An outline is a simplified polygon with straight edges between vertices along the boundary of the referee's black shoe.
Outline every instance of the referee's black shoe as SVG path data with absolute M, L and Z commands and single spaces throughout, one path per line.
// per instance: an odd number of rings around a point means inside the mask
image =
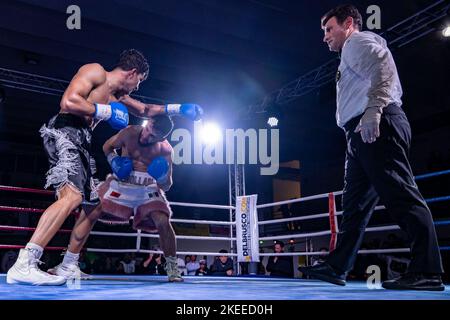
M 344 274 L 340 274 L 335 270 L 327 263 L 322 263 L 314 266 L 299 267 L 298 270 L 303 273 L 313 278 L 328 282 L 337 285 L 346 286 L 345 276 Z
M 445 287 L 442 282 L 441 276 L 438 274 L 431 274 L 429 275 L 421 273 L 407 273 L 396 279 L 384 281 L 381 286 L 386 289 L 397 290 L 413 290 L 436 291 L 444 291 Z

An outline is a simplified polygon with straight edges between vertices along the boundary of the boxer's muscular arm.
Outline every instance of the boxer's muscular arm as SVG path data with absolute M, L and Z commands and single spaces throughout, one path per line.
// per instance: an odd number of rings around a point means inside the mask
M 124 144 L 123 133 L 123 132 L 128 129 L 123 129 L 118 133 L 110 138 L 104 143 L 103 148 L 104 155 L 107 156 L 112 153 L 115 153 L 115 150 L 118 149 L 122 148 Z
M 138 117 L 147 118 L 160 114 L 165 114 L 165 106 L 163 105 L 151 104 L 147 104 L 132 98 L 128 94 L 119 98 L 119 101 L 124 104 L 128 107 L 129 112 Z
M 62 111 L 74 114 L 80 116 L 89 116 L 95 113 L 95 108 L 94 104 L 87 101 L 88 96 L 94 88 L 102 84 L 106 81 L 106 72 L 101 65 L 95 63 L 91 64 L 87 64 L 81 67 L 70 83 L 63 96 L 60 105 Z

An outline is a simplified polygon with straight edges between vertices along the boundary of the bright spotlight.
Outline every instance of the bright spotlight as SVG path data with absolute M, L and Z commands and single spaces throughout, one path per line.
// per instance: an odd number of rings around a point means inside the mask
M 271 127 L 275 127 L 279 125 L 278 124 L 279 120 L 275 117 L 270 117 L 267 122 Z
M 450 37 L 450 26 L 446 26 L 448 27 L 444 28 L 443 32 L 442 32 L 444 37 Z
M 202 127 L 200 132 L 200 136 L 203 142 L 210 145 L 216 144 L 222 137 L 222 133 L 220 128 L 217 124 L 213 123 L 204 123 Z
M 141 127 L 145 127 L 147 125 L 148 121 L 149 120 L 144 120 L 141 125 L 143 126 Z

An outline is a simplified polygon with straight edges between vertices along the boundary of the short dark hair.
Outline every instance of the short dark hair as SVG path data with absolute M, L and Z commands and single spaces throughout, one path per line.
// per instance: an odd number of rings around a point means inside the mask
M 153 122 L 153 130 L 164 138 L 165 138 L 169 135 L 172 130 L 174 126 L 172 119 L 167 115 L 165 114 L 159 114 L 152 117 L 154 121 Z
M 332 9 L 322 16 L 321 21 L 322 19 L 322 26 L 324 26 L 332 17 L 336 17 L 337 23 L 342 24 L 347 17 L 352 17 L 354 21 L 354 25 L 360 32 L 362 29 L 362 17 L 358 10 L 354 5 L 348 4 L 343 4 L 345 5 L 340 5 Z
M 274 246 L 278 244 L 279 246 L 280 244 L 281 248 L 284 248 L 285 245 L 283 244 L 285 243 L 279 240 L 275 240 L 274 242 Z
M 119 68 L 125 71 L 130 71 L 128 70 L 136 69 L 139 74 L 143 74 L 145 79 L 147 78 L 149 70 L 149 65 L 146 59 L 143 54 L 139 51 L 135 49 L 129 49 L 123 51 L 120 55 L 119 60 L 114 68 Z
M 224 249 L 222 249 L 218 252 L 221 253 L 228 253 L 228 251 Z

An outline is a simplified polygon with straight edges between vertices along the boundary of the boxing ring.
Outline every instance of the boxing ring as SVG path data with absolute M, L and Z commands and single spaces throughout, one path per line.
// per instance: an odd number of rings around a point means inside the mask
M 181 283 L 167 283 L 167 276 L 143 275 L 94 275 L 88 280 L 69 280 L 66 285 L 56 287 L 13 285 L 6 284 L 6 274 L 0 274 L 0 300 L 450 300 L 450 286 L 446 285 L 446 290 L 442 292 L 410 291 L 395 291 L 380 289 L 369 289 L 367 283 L 362 281 L 348 281 L 346 286 L 342 287 L 315 280 L 295 278 L 289 279 L 250 275 L 246 276 L 241 275 L 229 277 L 205 276 L 184 276 L 185 281 Z M 257 210 L 286 204 L 324 199 L 328 201 L 328 212 L 288 218 L 258 221 L 258 226 L 291 222 L 326 219 L 329 223 L 323 222 L 330 227 L 323 231 L 259 237 L 259 241 L 307 239 L 304 251 L 277 253 L 260 253 L 260 257 L 271 256 L 315 257 L 328 253 L 315 251 L 311 244 L 312 238 L 329 237 L 329 249 L 334 249 L 338 232 L 338 217 L 342 215 L 342 211 L 336 211 L 336 197 L 342 195 L 342 191 L 338 191 L 290 200 L 256 205 Z M 96 248 L 85 248 L 85 252 L 112 253 L 162 253 L 161 251 L 141 249 L 142 238 L 158 238 L 158 234 L 146 234 L 139 230 L 135 232 L 115 232 L 91 231 L 91 237 L 121 237 L 136 238 L 135 247 L 120 249 Z M 236 221 L 195 220 L 190 219 L 171 219 L 172 223 L 185 224 L 221 225 L 230 227 L 230 237 L 176 235 L 177 240 L 220 241 L 230 242 L 230 249 L 237 238 L 233 236 Z M 170 202 L 171 206 L 180 206 L 219 210 L 235 210 L 235 206 Z M 7 206 L 0 205 L 0 212 L 16 212 L 20 214 L 41 214 L 45 209 Z M 44 195 L 54 195 L 52 191 L 6 186 L 0 186 L 1 191 L 10 192 L 34 193 Z M 409 248 L 386 248 L 388 249 L 360 250 L 360 254 L 368 253 L 379 254 L 409 252 Z M 32 227 L 0 225 L 0 232 L 30 232 L 36 229 Z M 396 224 L 367 227 L 366 232 L 394 231 L 400 229 Z M 176 255 L 218 256 L 218 252 L 179 251 Z M 416 176 L 416 180 L 427 179 L 450 174 L 450 170 Z M 426 203 L 450 202 L 450 195 L 426 199 Z M 25 244 L 0 244 L 2 250 L 23 248 Z M 450 220 L 436 220 L 435 224 L 436 228 L 450 226 Z M 45 250 L 63 251 L 66 247 L 46 247 Z M 236 258 L 238 253 L 219 254 Z M 450 251 L 450 246 L 441 246 L 441 251 Z M 70 233 L 72 230 L 62 229 L 58 233 Z M 383 210 L 384 206 L 376 206 L 376 212 Z

